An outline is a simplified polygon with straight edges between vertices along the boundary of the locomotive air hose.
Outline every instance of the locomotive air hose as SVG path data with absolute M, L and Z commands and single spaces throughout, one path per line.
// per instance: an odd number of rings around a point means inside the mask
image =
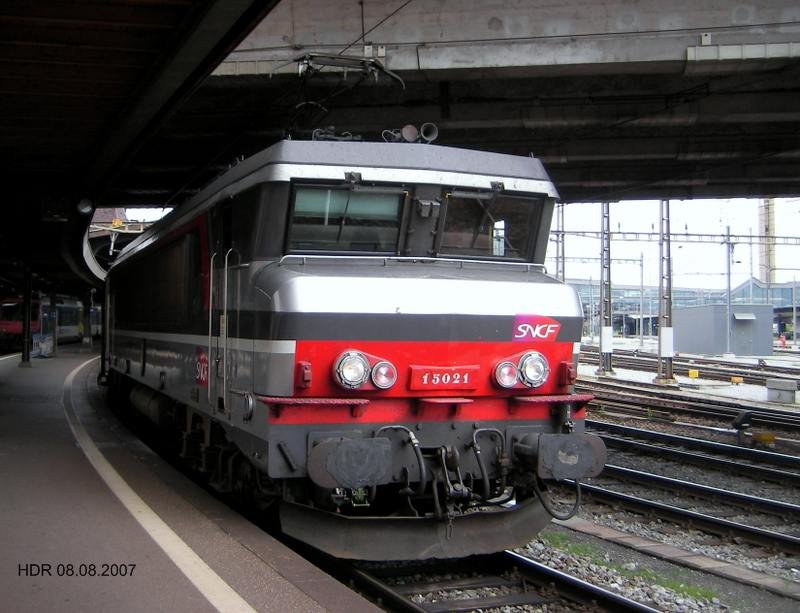
M 417 493 L 419 496 L 423 495 L 426 487 L 427 477 L 427 471 L 424 459 L 420 447 L 419 442 L 413 432 L 410 432 L 410 440 L 419 465 L 419 475 L 420 479 L 419 486 Z
M 419 465 L 419 484 L 417 492 L 419 496 L 423 495 L 425 491 L 427 479 L 427 470 L 419 442 L 413 431 L 404 426 L 398 425 L 389 425 L 379 428 L 373 436 L 377 437 L 385 430 L 401 430 L 407 433 L 409 437 L 408 442 L 412 447 Z
M 538 483 L 538 479 L 534 479 L 533 483 L 533 487 L 540 501 L 547 512 L 554 518 L 563 521 L 570 519 L 577 513 L 581 502 L 581 496 L 582 498 L 580 483 L 577 479 L 575 482 L 576 498 L 574 505 L 567 514 L 559 514 L 552 506 L 550 501 L 545 496 L 541 490 Z
M 491 491 L 489 478 L 481 455 L 481 451 L 479 446 L 476 441 L 472 446 L 475 457 L 480 471 L 483 488 L 483 500 L 489 500 L 491 496 Z

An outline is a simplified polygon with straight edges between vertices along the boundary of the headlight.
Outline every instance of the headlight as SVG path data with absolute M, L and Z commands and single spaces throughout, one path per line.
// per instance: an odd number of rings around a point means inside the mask
M 546 358 L 541 354 L 534 351 L 523 356 L 519 365 L 519 370 L 523 383 L 530 387 L 539 387 L 545 382 L 549 374 L 549 368 Z
M 373 367 L 371 376 L 373 384 L 378 388 L 385 389 L 392 387 L 397 380 L 397 370 L 394 365 L 387 361 L 381 361 Z
M 339 384 L 348 389 L 354 389 L 362 386 L 368 380 L 370 373 L 369 362 L 363 354 L 355 351 L 349 351 L 342 354 L 338 359 L 335 366 L 335 373 Z
M 495 377 L 498 384 L 503 387 L 510 388 L 516 385 L 518 381 L 518 370 L 516 365 L 511 362 L 505 361 L 507 362 L 502 362 L 495 367 Z

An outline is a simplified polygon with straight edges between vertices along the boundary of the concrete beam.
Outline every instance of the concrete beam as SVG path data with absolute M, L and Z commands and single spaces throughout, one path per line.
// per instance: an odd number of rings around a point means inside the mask
M 586 0 L 564 0 L 556 4 L 547 0 L 494 1 L 476 0 L 424 0 L 387 2 L 307 0 L 284 0 L 214 73 L 218 75 L 275 74 L 298 70 L 292 59 L 309 52 L 377 57 L 392 71 L 457 73 L 468 71 L 471 78 L 484 74 L 592 74 L 623 71 L 627 73 L 682 72 L 690 59 L 693 70 L 719 70 L 726 59 L 730 70 L 742 70 L 742 63 L 752 62 L 755 69 L 778 66 L 793 58 L 792 43 L 800 43 L 800 6 L 791 0 L 782 0 L 770 3 L 678 0 L 667 3 L 657 0 L 591 2 Z

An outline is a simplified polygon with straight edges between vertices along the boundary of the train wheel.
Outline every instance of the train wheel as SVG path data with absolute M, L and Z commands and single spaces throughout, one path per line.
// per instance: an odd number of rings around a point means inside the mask
M 232 467 L 231 489 L 236 501 L 247 507 L 253 506 L 256 500 L 257 485 L 256 480 L 256 471 L 252 464 L 239 452 L 231 459 Z

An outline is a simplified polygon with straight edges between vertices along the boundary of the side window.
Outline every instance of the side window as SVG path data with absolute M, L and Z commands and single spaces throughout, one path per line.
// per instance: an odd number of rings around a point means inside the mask
M 190 233 L 165 246 L 161 252 L 153 255 L 159 256 L 159 263 L 153 262 L 155 268 L 151 273 L 150 291 L 154 299 L 159 296 L 160 316 L 164 322 L 174 325 L 182 325 L 186 320 L 189 314 L 190 294 L 195 293 L 196 288 L 190 271 L 194 270 L 193 260 L 196 250 L 197 237 Z
M 199 258 L 199 239 L 196 231 L 192 231 L 176 238 L 144 256 L 124 264 L 114 278 L 113 284 L 116 293 L 115 308 L 115 317 L 120 327 L 133 327 L 146 326 L 151 329 L 168 330 L 185 327 L 191 319 L 198 316 L 202 307 L 200 303 L 198 266 Z
M 221 251 L 223 255 L 231 247 L 235 249 L 238 254 L 238 263 L 244 263 L 251 261 L 254 256 L 254 245 L 259 238 L 258 234 L 259 226 L 259 207 L 261 191 L 261 186 L 257 186 L 238 195 L 221 210 Z
M 69 305 L 58 305 L 58 310 L 59 324 L 65 326 L 71 326 L 78 325 L 79 322 L 78 311 L 77 307 Z

